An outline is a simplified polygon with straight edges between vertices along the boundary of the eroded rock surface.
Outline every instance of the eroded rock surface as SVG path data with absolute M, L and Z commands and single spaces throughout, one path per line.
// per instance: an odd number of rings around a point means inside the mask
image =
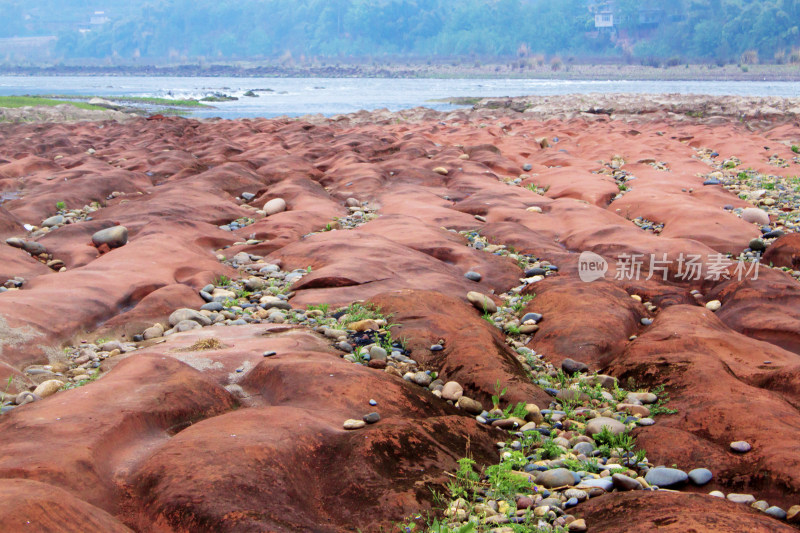
M 0 522 L 20 531 L 31 517 L 42 531 L 375 531 L 432 507 L 431 487 L 441 489 L 466 453 L 483 465 L 496 463 L 505 432 L 474 417 L 490 410 L 501 383 L 502 405 L 531 404 L 525 423 L 538 422 L 559 390 L 546 391 L 528 378 L 519 348 L 534 350 L 559 369 L 564 361 L 649 388 L 664 384 L 676 412 L 634 431 L 651 464 L 712 470 L 712 481 L 681 493 L 638 491 L 594 496 L 577 509 L 591 531 L 785 531 L 791 526 L 751 508 L 705 495 L 711 490 L 749 494 L 786 510 L 800 502 L 800 381 L 800 286 L 791 269 L 797 269 L 798 198 L 792 190 L 738 194 L 722 183 L 738 177 L 738 168 L 788 180 L 800 170 L 790 144 L 800 144 L 799 125 L 764 109 L 750 128 L 724 120 L 679 120 L 683 107 L 656 121 L 641 113 L 613 121 L 602 109 L 544 122 L 532 106 L 524 113 L 502 106 L 498 110 L 359 114 L 334 119 L 201 121 L 172 118 L 77 124 L 4 125 L 0 130 L 0 237 L 39 243 L 43 248 L 0 245 L 0 380 L 10 382 L 0 421 Z M 362 299 L 378 306 L 391 324 L 349 324 L 363 333 L 385 326 L 405 345 L 400 355 L 369 349 L 369 360 L 342 335 L 306 325 L 323 311 L 294 321 L 284 310 L 345 307 Z M 700 256 L 704 262 L 753 257 L 752 241 L 763 236 L 766 255 L 758 275 L 738 279 L 732 263 L 721 275 L 685 279 L 685 256 Z M 590 282 L 582 280 L 582 251 L 608 263 L 605 276 Z M 121 226 L 128 230 L 125 245 L 91 242 L 96 232 Z M 491 297 L 499 313 L 483 313 L 466 299 L 472 291 Z M 42 399 L 31 394 L 37 384 L 58 379 L 68 388 Z M 738 216 L 751 206 L 764 207 L 769 223 L 765 229 Z M 188 312 L 170 323 L 175 310 L 204 308 L 203 320 Z M 626 271 L 625 257 L 642 257 L 640 271 Z M 734 440 L 753 445 L 746 455 L 729 451 Z M 431 382 L 436 377 L 449 385 L 447 401 Z M 650 408 L 628 404 L 637 423 Z M 270 295 L 270 274 L 286 284 Z M 344 429 L 345 420 L 365 420 L 359 429 Z M 241 275 L 249 264 L 262 276 Z

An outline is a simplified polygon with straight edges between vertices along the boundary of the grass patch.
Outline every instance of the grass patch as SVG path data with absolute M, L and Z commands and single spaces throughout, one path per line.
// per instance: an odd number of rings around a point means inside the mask
M 45 106 L 52 107 L 64 104 L 70 105 L 80 109 L 89 110 L 106 110 L 103 107 L 91 105 L 85 102 L 66 101 L 39 97 L 23 96 L 0 96 L 0 107 L 5 108 L 15 108 L 26 107 Z
M 207 337 L 209 338 L 200 339 L 190 346 L 182 350 L 187 352 L 198 351 L 216 350 L 221 349 L 223 345 L 220 340 L 214 337 Z
M 109 101 L 118 103 L 145 104 L 172 107 L 182 107 L 209 108 L 213 107 L 194 99 L 173 99 L 154 97 L 116 96 L 101 96 L 79 95 L 66 95 L 50 94 L 52 95 L 30 96 L 30 98 L 41 98 L 75 100 L 89 100 L 96 97 Z

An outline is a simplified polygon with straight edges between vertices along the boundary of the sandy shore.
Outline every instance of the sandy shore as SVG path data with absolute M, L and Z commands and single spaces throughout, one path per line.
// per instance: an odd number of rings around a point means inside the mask
M 586 488 L 588 500 L 572 508 L 557 487 L 552 521 L 584 521 L 589 531 L 795 531 L 791 524 L 746 505 L 707 493 L 746 494 L 797 516 L 800 490 L 800 253 L 796 230 L 800 221 L 798 100 L 656 96 L 589 96 L 483 100 L 475 108 L 443 113 L 422 109 L 297 119 L 210 121 L 169 118 L 51 124 L 0 124 L 0 236 L 11 243 L 0 248 L 0 383 L 10 380 L 0 421 L 0 523 L 19 530 L 29 522 L 53 531 L 378 531 L 436 507 L 431 489 L 442 491 L 467 451 L 480 466 L 500 462 L 497 442 L 515 438 L 490 416 L 501 386 L 500 408 L 522 404 L 550 416 L 537 421 L 555 443 L 577 443 L 592 410 L 622 419 L 647 455 L 642 477 L 664 464 L 685 472 L 704 467 L 714 474 L 706 485 L 684 484 L 679 492 Z M 588 399 L 583 423 L 547 410 L 566 411 L 556 372 L 577 363 L 614 378 L 627 390 L 667 393 L 675 413 L 644 416 L 642 406 Z M 587 282 L 584 251 L 607 263 L 607 275 Z M 687 256 L 698 256 L 704 270 L 696 280 L 683 270 Z M 471 402 L 446 399 L 442 385 L 452 381 Z M 376 304 L 381 314 L 357 316 L 355 303 Z M 752 274 L 754 250 L 766 250 L 756 280 Z M 722 257 L 732 260 L 723 277 L 710 275 Z M 498 309 L 480 312 L 473 292 Z M 631 256 L 643 258 L 640 271 L 625 270 Z M 737 276 L 734 267 L 741 257 L 752 275 Z M 751 451 L 737 454 L 729 445 L 746 440 Z M 368 355 L 357 350 L 364 331 Z

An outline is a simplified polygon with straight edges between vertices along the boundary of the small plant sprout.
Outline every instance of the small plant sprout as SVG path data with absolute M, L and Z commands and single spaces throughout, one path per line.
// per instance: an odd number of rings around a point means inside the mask
M 507 393 L 507 388 L 502 388 L 501 390 L 501 385 L 498 379 L 493 389 L 495 393 L 492 397 L 493 406 L 493 410 L 496 410 L 500 408 L 500 399 Z
M 57 210 L 61 211 L 66 209 L 66 205 L 64 201 L 60 201 L 56 203 L 56 206 Z

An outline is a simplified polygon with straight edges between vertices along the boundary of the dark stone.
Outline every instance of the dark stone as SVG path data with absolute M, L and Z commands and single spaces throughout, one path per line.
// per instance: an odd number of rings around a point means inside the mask
M 525 274 L 524 272 L 525 277 L 531 277 L 539 275 L 545 276 L 547 272 L 548 271 L 543 268 L 539 267 L 536 267 L 525 270 Z
M 521 321 L 523 324 L 528 321 L 531 320 L 537 323 L 542 320 L 543 316 L 542 314 L 536 313 L 527 313 L 522 317 Z
M 569 375 L 572 375 L 576 373 L 581 373 L 588 372 L 589 368 L 587 364 L 577 361 L 570 358 L 567 358 L 562 361 L 561 367 L 564 372 Z
M 751 250 L 755 252 L 760 252 L 766 250 L 766 244 L 761 238 L 757 238 L 751 240 L 748 245 Z
M 201 306 L 201 310 L 205 310 L 214 312 L 218 312 L 224 310 L 224 306 L 219 302 L 210 302 Z
M 480 282 L 482 278 L 481 274 L 478 273 L 473 271 L 468 271 L 464 276 L 468 279 L 475 282 Z
M 364 416 L 363 419 L 366 423 L 371 424 L 377 423 L 381 418 L 378 412 L 373 412 Z

